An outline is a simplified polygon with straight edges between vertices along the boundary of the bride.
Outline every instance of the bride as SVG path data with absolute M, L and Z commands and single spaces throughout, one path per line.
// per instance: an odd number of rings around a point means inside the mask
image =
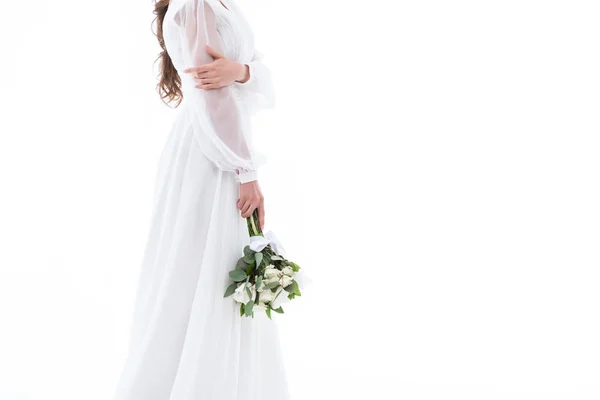
M 251 146 L 250 116 L 258 109 L 270 106 L 274 99 L 269 72 L 254 47 L 252 31 L 237 5 L 231 0 L 160 0 L 155 3 L 157 36 L 162 49 L 159 91 L 164 101 L 180 106 L 176 120 L 161 157 L 157 176 L 154 212 L 138 286 L 129 352 L 114 400 L 286 400 L 288 395 L 276 328 L 267 318 L 240 318 L 239 309 L 230 298 L 222 298 L 228 279 L 228 271 L 234 266 L 249 238 L 245 219 L 256 209 L 264 226 L 264 204 L 256 173 L 261 160 Z

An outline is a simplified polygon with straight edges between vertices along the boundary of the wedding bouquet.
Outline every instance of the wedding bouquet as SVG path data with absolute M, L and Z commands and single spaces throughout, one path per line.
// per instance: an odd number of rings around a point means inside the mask
M 300 271 L 300 267 L 295 263 L 285 259 L 282 254 L 283 250 L 272 232 L 262 233 L 258 221 L 258 214 L 256 210 L 247 220 L 250 237 L 250 244 L 243 249 L 244 256 L 238 260 L 236 268 L 229 273 L 229 277 L 233 282 L 226 289 L 224 297 L 233 296 L 233 300 L 240 304 L 240 316 L 254 317 L 254 312 L 264 312 L 271 319 L 271 312 L 284 313 L 282 304 L 302 295 L 295 275 Z

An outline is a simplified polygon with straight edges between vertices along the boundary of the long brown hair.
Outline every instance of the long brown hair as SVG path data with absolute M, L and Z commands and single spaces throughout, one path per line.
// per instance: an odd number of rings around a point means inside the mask
M 160 67 L 159 81 L 157 85 L 157 90 L 162 100 L 167 104 L 175 101 L 175 108 L 180 104 L 183 98 L 183 94 L 181 88 L 181 79 L 166 49 L 163 34 L 163 22 L 169 6 L 170 0 L 156 0 L 154 11 L 155 17 L 154 22 L 156 25 L 156 30 L 155 34 L 162 49 L 157 59 L 160 63 Z

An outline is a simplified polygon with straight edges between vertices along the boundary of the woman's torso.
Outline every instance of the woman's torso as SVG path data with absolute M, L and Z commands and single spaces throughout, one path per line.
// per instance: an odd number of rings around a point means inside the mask
M 247 63 L 251 61 L 254 54 L 254 39 L 252 31 L 247 21 L 235 3 L 229 0 L 209 0 L 204 0 L 213 10 L 215 17 L 217 30 L 220 41 L 220 46 L 223 53 L 228 59 L 243 63 Z M 163 31 L 166 49 L 181 77 L 184 69 L 191 66 L 184 65 L 182 54 L 182 44 L 180 39 L 179 28 L 175 22 L 176 8 L 170 8 L 167 13 L 163 25 Z

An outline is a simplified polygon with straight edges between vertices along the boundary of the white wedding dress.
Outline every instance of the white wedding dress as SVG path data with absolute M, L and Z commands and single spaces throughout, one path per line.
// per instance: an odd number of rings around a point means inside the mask
M 273 102 L 270 75 L 254 48 L 252 31 L 233 0 L 172 0 L 163 25 L 165 43 L 169 54 L 182 79 L 184 99 L 160 161 L 156 185 L 156 198 L 152 223 L 140 277 L 129 352 L 114 400 L 285 400 L 289 398 L 275 324 L 266 318 L 240 318 L 238 307 L 231 298 L 222 298 L 228 283 L 228 273 L 234 266 L 249 238 L 245 221 L 236 207 L 240 182 L 254 180 L 259 161 L 251 146 L 249 118 L 254 111 Z M 249 65 L 250 81 L 216 90 L 197 89 L 191 75 L 182 73 L 185 68 L 212 62 L 204 47 L 206 42 L 229 58 Z

